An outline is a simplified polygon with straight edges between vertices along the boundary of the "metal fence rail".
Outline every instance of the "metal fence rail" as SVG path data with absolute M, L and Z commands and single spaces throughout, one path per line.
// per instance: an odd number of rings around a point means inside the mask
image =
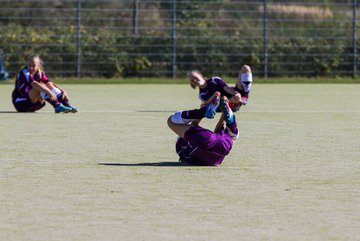
M 0 48 L 4 52 L 5 66 L 13 77 L 25 63 L 30 54 L 39 53 L 46 64 L 46 69 L 49 74 L 60 76 L 145 76 L 170 76 L 174 77 L 183 76 L 191 69 L 198 69 L 208 74 L 235 75 L 243 64 L 250 64 L 257 76 L 356 76 L 360 61 L 357 53 L 359 48 L 357 26 L 359 22 L 357 0 L 325 1 L 282 1 L 258 0 L 250 1 L 234 0 L 224 1 L 212 0 L 184 1 L 168 0 L 76 0 L 40 1 L 28 0 L 0 0 Z

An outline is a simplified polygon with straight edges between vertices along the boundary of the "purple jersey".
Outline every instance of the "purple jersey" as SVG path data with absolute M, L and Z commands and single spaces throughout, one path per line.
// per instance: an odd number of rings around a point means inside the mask
M 199 99 L 203 102 L 207 101 L 216 91 L 220 92 L 222 96 L 225 96 L 229 98 L 233 97 L 224 90 L 225 86 L 229 86 L 219 77 L 213 77 L 210 79 L 206 80 L 207 86 L 204 88 L 199 88 Z
M 232 149 L 233 141 L 231 136 L 223 130 L 218 131 L 220 132 L 215 133 L 199 126 L 194 126 L 189 129 L 185 134 L 185 139 L 179 138 L 176 144 L 176 150 L 181 159 L 195 165 L 217 165 L 221 164 L 225 157 L 230 151 Z

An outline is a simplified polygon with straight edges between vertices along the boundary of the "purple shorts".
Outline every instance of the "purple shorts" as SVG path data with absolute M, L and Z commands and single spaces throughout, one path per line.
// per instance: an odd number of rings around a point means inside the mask
M 24 97 L 20 97 L 13 99 L 13 101 L 12 101 L 15 108 L 18 112 L 34 112 L 44 107 L 45 105 L 45 101 L 42 103 L 39 102 L 33 103 L 32 102 L 29 98 Z

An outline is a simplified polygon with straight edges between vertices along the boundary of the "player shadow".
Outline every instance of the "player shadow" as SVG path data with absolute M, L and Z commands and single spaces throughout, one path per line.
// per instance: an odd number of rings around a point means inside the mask
M 32 114 L 30 115 L 39 114 L 43 114 L 41 115 L 45 114 L 47 115 L 48 114 L 53 114 L 53 112 L 35 112 L 29 111 L 31 112 L 26 112 L 10 111 L 0 111 L 0 114 L 20 114 L 18 115 L 25 114 L 27 115 Z
M 16 111 L 0 111 L 0 114 L 13 113 L 19 113 Z
M 160 167 L 168 167 L 185 166 L 190 166 L 184 163 L 178 162 L 154 162 L 152 163 L 98 163 L 98 165 L 107 166 L 122 166 L 129 167 L 138 166 L 142 166 L 147 167 L 145 166 Z

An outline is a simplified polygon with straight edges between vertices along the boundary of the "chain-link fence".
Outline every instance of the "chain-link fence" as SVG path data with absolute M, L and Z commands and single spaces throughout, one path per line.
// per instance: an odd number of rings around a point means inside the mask
M 40 54 L 45 63 L 47 73 L 59 76 L 153 77 L 160 76 L 172 77 L 183 76 L 191 69 L 197 69 L 207 74 L 235 75 L 243 64 L 249 64 L 258 76 L 355 76 L 359 67 L 359 43 L 357 29 L 359 22 L 356 0 L 326 1 L 311 1 L 229 0 L 225 1 L 211 0 L 124 0 L 120 1 L 110 0 L 37 0 L 0 0 L 0 48 L 3 52 L 6 69 L 13 77 L 26 62 L 28 56 L 35 53 Z

